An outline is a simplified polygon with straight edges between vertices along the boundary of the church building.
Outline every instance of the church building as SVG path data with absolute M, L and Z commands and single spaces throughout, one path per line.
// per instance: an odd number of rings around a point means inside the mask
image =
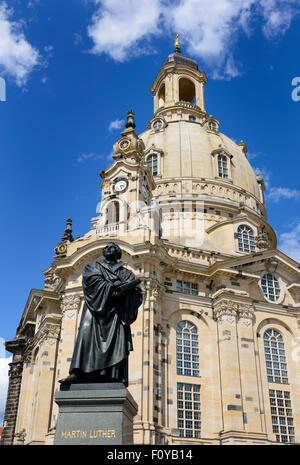
M 138 412 L 134 419 L 134 444 L 205 445 L 224 445 L 229 444 L 264 445 L 300 443 L 300 372 L 298 347 L 300 339 L 300 265 L 278 250 L 275 232 L 268 222 L 264 198 L 265 182 L 252 168 L 247 159 L 247 146 L 243 141 L 236 143 L 220 131 L 220 122 L 206 111 L 204 93 L 207 78 L 195 60 L 183 55 L 177 41 L 175 51 L 168 56 L 151 87 L 155 113 L 140 136 L 135 132 L 134 111 L 128 111 L 126 126 L 114 146 L 113 163 L 101 172 L 101 201 L 97 218 L 92 218 L 90 230 L 81 237 L 72 237 L 72 220 L 68 219 L 64 235 L 55 249 L 55 258 L 45 273 L 44 288 L 31 290 L 14 339 L 6 343 L 6 349 L 14 355 L 10 365 L 8 393 L 1 444 L 53 444 L 58 413 L 54 397 L 60 386 L 58 380 L 68 375 L 83 306 L 82 271 L 85 265 L 99 258 L 108 242 L 115 242 L 122 249 L 122 261 L 142 281 L 143 303 L 131 328 L 134 349 L 129 358 L 129 391 L 138 405 Z

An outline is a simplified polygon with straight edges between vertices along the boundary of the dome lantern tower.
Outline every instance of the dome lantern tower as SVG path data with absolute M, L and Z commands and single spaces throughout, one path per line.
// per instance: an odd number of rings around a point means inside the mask
M 154 112 L 156 116 L 158 114 L 163 115 L 169 113 L 175 114 L 177 109 L 187 108 L 190 111 L 198 113 L 198 118 L 201 114 L 206 115 L 204 104 L 204 87 L 208 79 L 203 71 L 199 71 L 197 62 L 194 60 L 181 54 L 178 38 L 176 36 L 175 51 L 168 56 L 163 66 L 159 72 L 151 88 L 154 101 Z

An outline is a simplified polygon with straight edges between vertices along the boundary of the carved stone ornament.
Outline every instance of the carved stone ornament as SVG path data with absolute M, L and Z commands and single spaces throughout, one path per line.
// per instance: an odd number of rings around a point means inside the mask
M 46 344 L 51 346 L 55 344 L 59 336 L 60 330 L 59 326 L 47 323 L 43 323 L 41 327 L 36 336 L 35 341 L 35 345 L 40 344 L 38 345 L 42 346 Z
M 61 280 L 62 279 L 57 276 L 56 276 L 54 272 L 51 269 L 45 276 L 45 290 L 50 290 L 55 291 L 58 286 Z
M 24 444 L 25 442 L 26 436 L 27 434 L 25 429 L 23 428 L 20 432 L 16 433 L 15 433 L 14 437 L 16 438 L 19 443 Z
M 9 370 L 9 375 L 10 383 L 15 384 L 19 383 L 22 376 L 23 366 L 23 362 L 13 362 L 9 364 L 10 369 Z
M 243 326 L 248 327 L 252 326 L 254 318 L 254 311 L 252 306 L 247 304 L 243 304 L 245 305 L 239 305 L 238 314 L 238 318 L 239 318 L 238 322 Z
M 26 365 L 31 363 L 32 359 L 32 351 L 33 347 L 32 342 L 33 344 L 33 337 L 29 338 L 28 339 L 25 346 L 23 356 L 23 363 L 26 364 Z
M 238 311 L 238 304 L 235 303 L 229 300 L 223 300 L 217 304 L 215 308 L 215 316 L 217 320 L 220 325 L 227 324 L 233 326 L 236 324 L 236 320 Z
M 79 295 L 65 295 L 61 297 L 61 307 L 64 320 L 65 319 L 74 319 L 80 307 L 81 300 Z
M 270 244 L 269 237 L 267 233 L 261 230 L 255 238 L 255 244 L 258 249 L 266 249 L 270 248 Z
M 159 287 L 157 286 L 150 289 L 150 301 L 152 301 L 159 300 L 161 296 L 161 291 Z

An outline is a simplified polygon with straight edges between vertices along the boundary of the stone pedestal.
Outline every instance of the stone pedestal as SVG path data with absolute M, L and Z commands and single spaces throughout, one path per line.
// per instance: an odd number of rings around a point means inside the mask
M 69 386 L 62 386 L 55 396 L 55 400 L 59 407 L 59 411 L 54 442 L 55 445 L 128 445 L 133 444 L 133 418 L 137 412 L 137 405 L 132 396 L 122 383 L 91 383 L 89 384 L 73 384 Z

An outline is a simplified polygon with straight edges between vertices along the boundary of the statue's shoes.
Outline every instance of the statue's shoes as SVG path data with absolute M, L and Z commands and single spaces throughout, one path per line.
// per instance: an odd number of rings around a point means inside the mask
M 64 378 L 58 381 L 61 384 L 67 385 L 69 384 L 78 383 L 80 380 L 78 376 L 74 374 L 70 374 L 67 378 Z

